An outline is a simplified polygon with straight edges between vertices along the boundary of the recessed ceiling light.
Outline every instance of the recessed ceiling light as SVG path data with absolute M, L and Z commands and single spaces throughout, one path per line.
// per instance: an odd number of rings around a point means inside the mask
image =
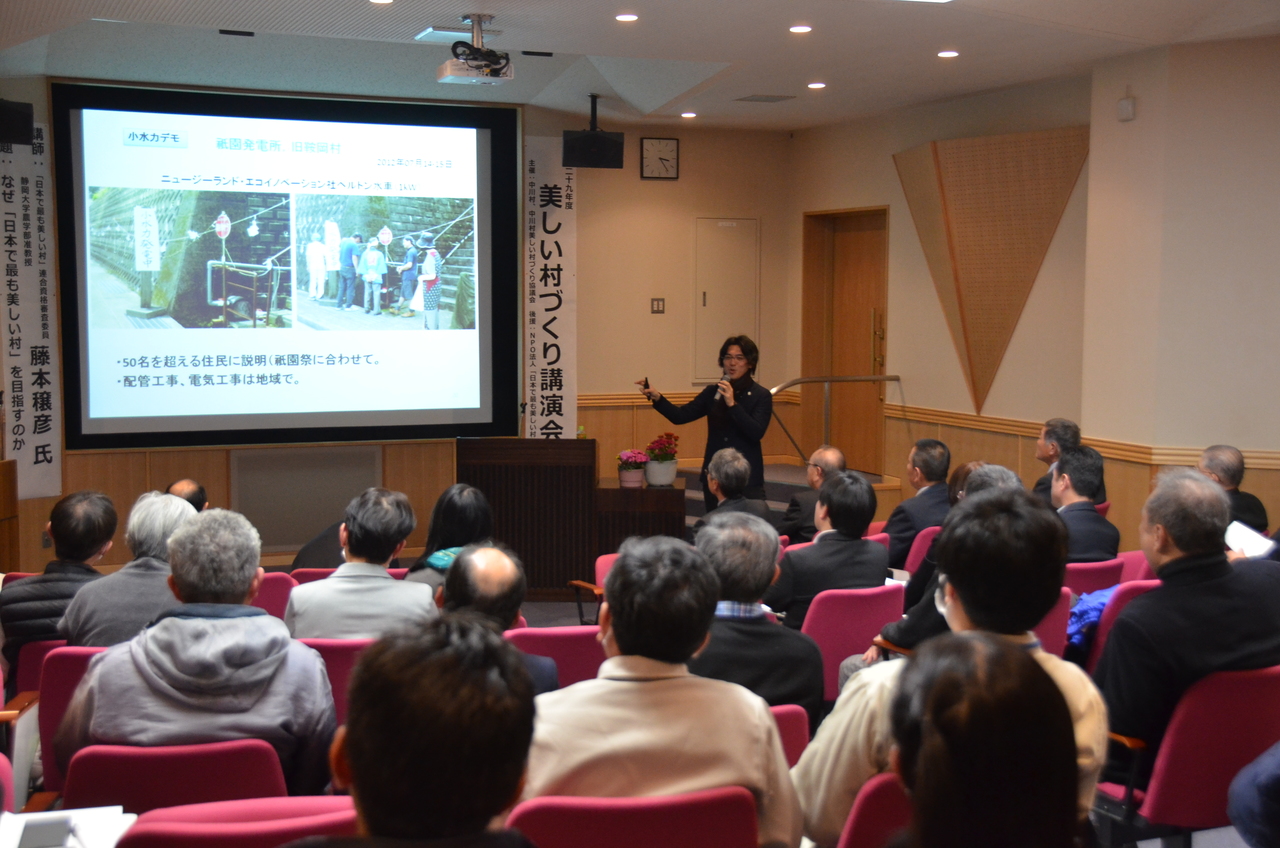
M 615 16 L 616 20 L 623 22 L 633 22 L 638 20 L 638 15 L 634 14 L 620 14 Z
M 392 0 L 370 0 L 370 2 L 377 4 L 388 4 L 392 2 Z
M 959 56 L 959 52 L 952 50 L 945 50 L 940 52 L 936 55 L 941 58 L 954 58 Z
M 790 27 L 789 31 L 793 33 L 807 33 L 812 31 L 812 27 L 807 25 L 796 25 Z
M 693 118 L 697 116 L 695 112 L 685 112 L 681 114 L 681 118 Z
M 808 84 L 808 88 L 813 89 L 822 89 L 826 87 L 826 84 L 821 82 L 814 82 Z

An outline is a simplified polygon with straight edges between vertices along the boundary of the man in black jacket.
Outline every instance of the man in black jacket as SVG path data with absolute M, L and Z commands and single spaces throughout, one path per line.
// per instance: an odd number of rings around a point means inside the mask
M 1140 544 L 1162 586 L 1130 601 L 1115 622 L 1093 678 L 1106 699 L 1111 731 L 1146 742 L 1145 768 L 1138 775 L 1139 786 L 1146 786 L 1151 766 L 1177 703 L 1190 686 L 1213 672 L 1262 668 L 1280 664 L 1280 569 L 1268 560 L 1247 560 L 1231 565 L 1224 554 L 1224 534 L 1229 521 L 1229 500 L 1219 485 L 1191 469 L 1172 469 L 1161 474 L 1144 507 L 1139 528 Z M 1123 780 L 1128 770 L 1127 753 L 1113 745 L 1107 779 Z M 1256 710 L 1265 705 L 1247 705 Z
M 846 470 L 845 457 L 840 449 L 829 445 L 823 445 L 814 451 L 806 465 L 806 477 L 809 488 L 796 493 L 792 496 L 778 528 L 779 535 L 788 535 L 791 544 L 810 542 L 818 532 L 814 521 L 814 513 L 818 496 L 818 491 L 828 475 Z
M 924 528 L 941 525 L 950 507 L 946 481 L 950 466 L 950 452 L 945 444 L 935 439 L 921 439 L 915 443 L 909 454 L 907 466 L 907 480 L 917 491 L 914 496 L 901 502 L 890 515 L 883 531 L 890 535 L 889 564 L 891 568 L 902 569 L 916 536 Z
M 697 535 L 696 546 L 707 558 L 720 580 L 720 593 L 708 647 L 688 663 L 691 673 L 740 684 L 764 699 L 770 705 L 799 704 L 809 713 L 810 728 L 816 728 L 820 716 L 824 686 L 822 654 L 811 637 L 769 621 L 759 602 L 777 574 L 778 535 L 764 520 L 746 513 L 716 513 Z
M 712 515 L 733 512 L 740 512 L 754 515 L 774 524 L 773 513 L 766 501 L 744 497 L 751 471 L 749 463 L 740 452 L 732 448 L 725 448 L 716 452 L 708 464 L 706 470 L 708 488 L 718 501 L 718 505 L 695 523 L 689 532 L 689 542 L 693 539 Z
M 18 580 L 0 593 L 0 621 L 4 634 L 3 655 L 9 666 L 7 691 L 14 689 L 20 648 L 30 642 L 59 639 L 58 623 L 77 591 L 88 582 L 103 576 L 92 566 L 110 550 L 118 516 L 110 499 L 101 492 L 81 491 L 64 497 L 55 504 L 45 529 L 52 541 L 57 559 L 47 565 L 43 574 Z
M 888 573 L 888 556 L 883 545 L 862 538 L 876 509 L 876 496 L 870 484 L 856 472 L 844 471 L 830 477 L 820 489 L 815 519 L 819 532 L 813 543 L 795 551 L 788 550 L 781 561 L 779 578 L 763 597 L 763 602 L 777 613 L 785 615 L 784 624 L 793 629 L 800 629 L 812 601 L 820 592 L 830 589 L 868 588 L 883 585 Z
M 1052 475 L 1051 499 L 1068 530 L 1068 562 L 1101 562 L 1116 558 L 1120 541 L 1120 531 L 1096 510 L 1094 499 L 1102 481 L 1103 459 L 1097 451 L 1086 446 L 1062 449 Z
M 1232 521 L 1239 521 L 1260 533 L 1265 533 L 1268 526 L 1268 516 L 1264 505 L 1255 495 L 1240 491 L 1239 486 L 1244 476 L 1245 468 L 1243 455 L 1237 448 L 1226 445 L 1214 445 L 1204 450 L 1197 464 L 1198 470 L 1221 486 L 1226 492 L 1230 502 L 1230 517 Z
M 1051 505 L 1052 472 L 1055 468 L 1063 449 L 1078 447 L 1081 443 L 1081 429 L 1075 422 L 1062 418 L 1054 418 L 1046 421 L 1042 428 L 1036 444 L 1035 458 L 1049 466 L 1048 472 L 1036 481 L 1031 492 L 1040 497 L 1046 505 Z M 1095 503 L 1104 503 L 1107 499 L 1104 477 L 1095 495 Z

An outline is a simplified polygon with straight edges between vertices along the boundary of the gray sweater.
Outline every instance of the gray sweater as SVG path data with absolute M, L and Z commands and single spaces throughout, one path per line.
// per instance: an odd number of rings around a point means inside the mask
M 109 647 L 131 639 L 164 612 L 180 604 L 166 582 L 171 573 L 169 563 L 145 556 L 131 562 L 117 572 L 86 584 L 72 601 L 58 625 L 58 631 L 70 646 Z M 93 589 L 87 595 L 84 589 Z

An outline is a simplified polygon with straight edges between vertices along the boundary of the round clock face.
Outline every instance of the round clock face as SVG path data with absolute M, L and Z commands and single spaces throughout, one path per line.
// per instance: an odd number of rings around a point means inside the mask
M 677 139 L 654 138 L 642 138 L 641 177 L 653 179 L 677 179 L 679 171 L 679 147 Z

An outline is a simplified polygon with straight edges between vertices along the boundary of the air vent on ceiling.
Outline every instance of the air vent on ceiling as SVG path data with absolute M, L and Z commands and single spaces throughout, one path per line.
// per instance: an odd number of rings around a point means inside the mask
M 757 94 L 738 98 L 737 101 L 744 102 L 773 103 L 780 102 L 796 98 L 791 95 L 769 95 Z

